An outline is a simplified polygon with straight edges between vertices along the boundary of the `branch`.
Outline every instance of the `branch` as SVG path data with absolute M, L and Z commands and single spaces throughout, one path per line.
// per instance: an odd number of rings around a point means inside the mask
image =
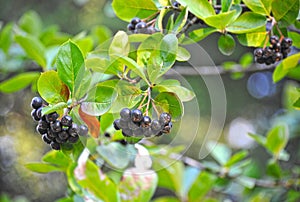
M 295 27 L 291 25 L 292 26 L 288 26 L 287 29 L 292 32 L 296 32 L 296 33 L 300 34 L 300 30 Z

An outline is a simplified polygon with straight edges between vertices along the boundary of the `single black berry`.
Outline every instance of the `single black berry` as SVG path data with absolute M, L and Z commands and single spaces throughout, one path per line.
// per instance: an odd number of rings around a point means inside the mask
M 63 116 L 61 120 L 61 124 L 62 126 L 71 127 L 72 125 L 72 121 L 73 123 L 72 118 L 72 117 L 68 115 L 64 115 L 66 116 Z
M 104 134 L 105 137 L 110 138 L 111 137 L 110 133 L 106 132 Z
M 49 127 L 49 123 L 45 122 L 47 121 L 40 120 L 38 123 L 38 127 L 40 127 L 42 129 L 46 129 L 46 131 Z
M 113 125 L 115 129 L 116 130 L 120 130 L 121 128 L 120 123 L 120 119 L 116 119 L 113 123 Z
M 36 115 L 40 120 L 42 117 L 42 107 L 41 107 L 37 109 L 36 110 Z
M 36 109 L 33 109 L 31 112 L 31 117 L 32 117 L 34 121 L 38 121 L 41 119 L 37 116 L 36 111 Z
M 151 137 L 153 133 L 151 129 L 152 128 L 145 128 L 143 132 L 144 136 L 147 137 Z
M 46 134 L 48 130 L 46 129 L 48 128 L 44 128 L 40 125 L 37 125 L 36 130 L 40 135 Z
M 278 43 L 274 44 L 272 47 L 275 52 L 280 52 L 281 50 L 281 45 L 278 41 Z
M 88 127 L 85 125 L 81 125 L 79 128 L 79 135 L 82 136 L 87 136 L 88 132 Z
M 54 141 L 50 143 L 51 148 L 55 150 L 60 150 L 60 144 L 56 142 L 55 143 Z
M 283 56 L 282 53 L 278 52 L 276 52 L 273 56 L 273 60 L 277 62 L 281 60 L 282 60 Z
M 68 139 L 69 135 L 67 131 L 66 130 L 62 130 L 62 131 L 58 133 L 58 137 L 63 140 L 64 140 Z
M 62 144 L 66 142 L 68 140 L 61 139 L 60 137 L 56 137 L 55 139 L 55 143 L 56 142 L 60 144 Z
M 127 30 L 130 31 L 134 31 L 135 30 L 135 26 L 134 25 L 130 23 L 130 24 L 127 25 Z
M 279 39 L 279 37 L 275 35 L 274 35 L 270 37 L 270 41 L 269 39 L 270 44 L 274 45 L 274 44 L 278 43 Z
M 168 133 L 166 134 L 170 133 L 170 131 L 172 127 L 172 122 L 170 122 L 165 126 L 164 127 L 161 132 L 164 133 Z
M 161 114 L 159 118 L 159 122 L 163 125 L 167 125 L 171 120 L 171 115 L 165 112 Z
M 140 122 L 142 120 L 143 116 L 141 110 L 137 109 L 135 109 L 131 111 L 131 120 L 134 122 Z
M 68 138 L 68 142 L 72 143 L 76 143 L 79 139 L 79 136 L 71 136 Z
M 134 26 L 138 24 L 140 21 L 141 23 L 141 19 L 137 17 L 135 17 L 131 20 L 130 24 L 134 25 Z
M 78 136 L 79 130 L 79 128 L 77 124 L 76 123 L 72 123 L 72 125 L 68 130 L 69 135 L 74 136 L 72 137 Z
M 130 122 L 130 119 L 129 121 L 121 119 L 120 118 L 119 124 L 121 128 L 121 129 L 128 128 L 128 122 Z
M 54 122 L 50 124 L 51 128 L 53 132 L 61 132 L 62 130 L 61 122 L 57 120 L 57 121 Z
M 284 38 L 281 43 L 282 47 L 286 49 L 290 47 L 292 44 L 292 39 L 288 38 Z
M 50 129 L 48 129 L 47 132 L 47 136 L 51 138 L 56 138 L 58 135 L 58 133 L 54 132 Z
M 173 3 L 173 7 L 178 8 L 182 5 L 178 2 L 176 1 L 174 2 Z
M 52 140 L 48 138 L 46 134 L 44 134 L 43 136 L 42 134 L 42 139 L 45 143 L 49 144 L 53 141 Z
M 41 107 L 42 107 L 43 101 L 41 97 L 34 97 L 31 102 L 31 106 L 33 109 L 37 109 Z
M 56 121 L 59 116 L 57 112 L 52 112 L 52 113 L 45 115 L 46 121 L 50 123 L 51 122 L 52 122 Z
M 158 120 L 153 120 L 151 124 L 151 129 L 154 131 L 159 131 L 163 128 L 162 127 Z
M 149 128 L 151 123 L 151 118 L 148 116 L 144 116 L 141 122 L 141 127 L 145 128 Z
M 255 57 L 262 57 L 264 53 L 264 50 L 262 48 L 258 48 L 254 50 L 254 53 Z
M 120 115 L 123 120 L 129 120 L 131 116 L 131 110 L 127 108 L 123 108 L 120 112 Z
M 141 21 L 140 23 L 139 21 L 138 25 L 137 23 L 135 28 L 138 30 L 144 29 L 148 26 L 147 25 L 146 23 Z
M 264 53 L 264 57 L 267 58 L 272 57 L 274 52 L 273 51 L 271 48 L 267 47 L 266 49 L 265 47 Z

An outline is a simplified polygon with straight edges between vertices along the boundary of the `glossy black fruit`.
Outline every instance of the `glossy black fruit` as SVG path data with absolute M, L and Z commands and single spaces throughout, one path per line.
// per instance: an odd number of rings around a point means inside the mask
M 58 137 L 58 133 L 53 132 L 51 129 L 48 129 L 47 132 L 47 136 L 51 138 L 55 138 Z
M 275 35 L 274 35 L 270 37 L 270 41 L 269 39 L 270 44 L 274 45 L 274 44 L 278 43 L 279 39 L 279 37 Z
M 36 109 L 33 109 L 31 112 L 31 117 L 32 117 L 34 121 L 38 121 L 41 119 L 37 116 L 36 111 Z
M 64 115 L 66 116 L 63 116 L 61 120 L 61 124 L 62 126 L 71 127 L 72 125 L 72 121 L 73 123 L 72 117 L 68 115 Z
M 76 143 L 79 139 L 79 136 L 71 136 L 68 138 L 68 142 L 72 143 Z
M 262 48 L 258 48 L 254 50 L 254 53 L 255 57 L 262 57 L 264 53 L 264 50 Z
M 144 116 L 142 119 L 141 123 L 141 127 L 145 128 L 149 128 L 151 123 L 151 118 L 148 116 Z
M 66 130 L 62 130 L 62 131 L 58 133 L 58 137 L 63 140 L 64 140 L 68 139 L 69 135 L 67 131 Z
M 138 30 L 141 29 L 139 30 L 144 29 L 148 26 L 147 25 L 145 22 L 140 22 L 138 23 L 137 23 L 135 28 Z
M 82 136 L 87 136 L 88 132 L 88 127 L 85 125 L 81 125 L 79 128 L 79 135 Z
M 74 137 L 77 136 L 78 136 L 79 130 L 79 128 L 77 124 L 76 123 L 72 123 L 72 128 L 71 126 L 68 130 L 69 135 Z
M 49 127 L 49 123 L 45 122 L 47 121 L 40 120 L 38 123 L 38 126 L 42 129 L 43 129 L 47 130 Z
M 57 121 L 54 122 L 50 124 L 51 128 L 53 132 L 61 132 L 62 130 L 61 122 L 57 120 Z
M 292 39 L 288 38 L 284 38 L 281 43 L 282 47 L 286 49 L 292 46 Z
M 122 132 L 123 136 L 128 137 L 132 136 L 133 135 L 133 131 L 128 128 L 124 128 L 123 130 L 122 128 Z
M 42 107 L 41 107 L 37 109 L 36 110 L 36 115 L 40 120 L 42 117 Z
M 164 133 L 168 133 L 166 134 L 170 133 L 170 131 L 172 127 L 172 122 L 170 122 L 165 126 L 164 127 L 161 132 Z
M 42 135 L 47 133 L 48 129 L 47 131 L 47 128 L 42 128 L 42 126 L 38 125 L 37 124 L 36 130 L 38 133 Z
M 137 109 L 135 109 L 131 111 L 131 120 L 134 122 L 140 122 L 142 120 L 143 116 L 141 110 Z
M 120 119 L 116 119 L 113 123 L 113 125 L 115 129 L 116 130 L 120 130 L 121 128 L 120 123 Z
M 159 131 L 163 128 L 162 127 L 158 120 L 153 120 L 151 124 L 151 129 L 154 131 Z
M 128 124 L 128 128 L 132 130 L 135 130 L 139 128 L 139 123 L 135 123 L 131 121 L 129 121 Z
M 163 125 L 167 125 L 171 120 L 171 115 L 167 113 L 166 114 L 165 112 L 161 114 L 159 118 L 159 122 Z
M 60 144 L 56 142 L 55 143 L 54 141 L 50 143 L 51 148 L 55 150 L 60 150 Z
M 50 123 L 51 122 L 52 122 L 56 121 L 59 116 L 57 112 L 55 112 L 45 115 L 46 121 Z
M 127 30 L 130 31 L 134 31 L 135 30 L 135 26 L 134 25 L 130 23 L 130 24 L 127 25 Z
M 278 52 L 276 52 L 273 56 L 273 60 L 277 62 L 278 61 L 282 60 L 283 56 L 282 53 Z
M 120 112 L 120 115 L 123 120 L 129 120 L 131 116 L 131 110 L 127 108 L 123 108 Z
M 130 24 L 134 25 L 134 26 L 138 24 L 140 21 L 141 23 L 141 19 L 137 17 L 135 17 L 131 20 Z
M 31 102 L 31 106 L 33 109 L 37 109 L 41 107 L 42 107 L 43 101 L 41 97 L 34 97 Z
M 43 136 L 42 134 L 42 139 L 45 143 L 49 144 L 53 141 L 52 140 L 48 138 L 46 134 L 44 134 Z

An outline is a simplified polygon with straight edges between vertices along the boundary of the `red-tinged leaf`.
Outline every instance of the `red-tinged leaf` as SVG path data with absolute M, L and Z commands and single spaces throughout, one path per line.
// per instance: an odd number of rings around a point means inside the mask
M 91 116 L 87 114 L 82 111 L 81 106 L 79 109 L 79 114 L 81 118 L 87 125 L 91 134 L 94 138 L 98 138 L 100 131 L 100 123 L 96 117 L 95 116 Z

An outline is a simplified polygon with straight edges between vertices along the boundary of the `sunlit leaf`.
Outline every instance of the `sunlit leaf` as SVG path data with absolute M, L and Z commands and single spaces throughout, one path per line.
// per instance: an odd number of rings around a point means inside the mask
M 8 93 L 12 93 L 20 90 L 24 88 L 25 88 L 31 84 L 36 81 L 40 74 L 39 72 L 27 72 L 25 73 L 21 73 L 16 76 L 4 81 L 0 83 L 0 92 Z

